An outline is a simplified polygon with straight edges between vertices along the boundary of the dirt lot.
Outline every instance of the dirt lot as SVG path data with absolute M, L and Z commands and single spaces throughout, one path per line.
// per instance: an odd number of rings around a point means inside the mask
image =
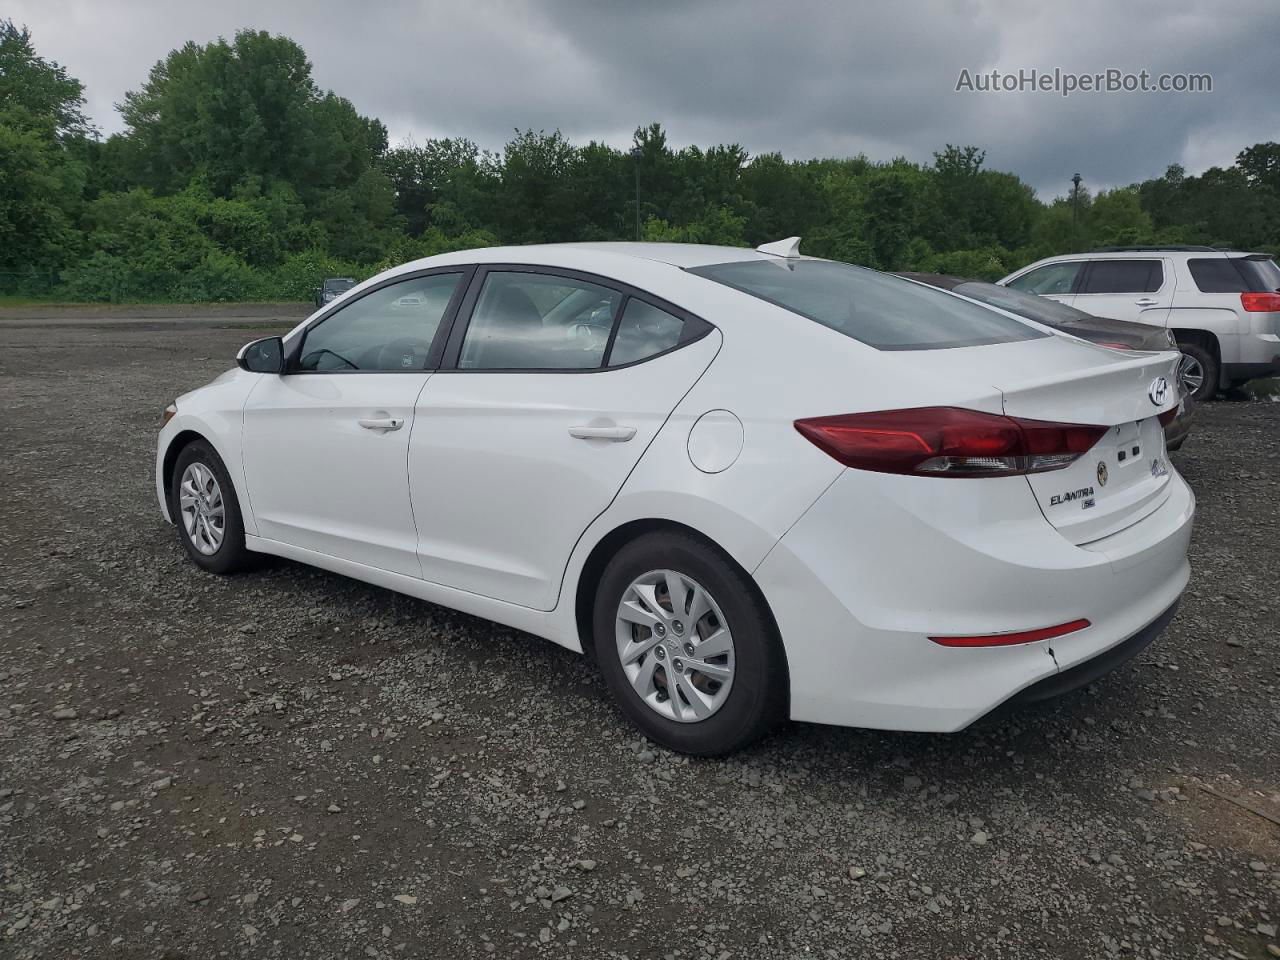
M 1136 662 L 1080 693 L 1041 708 L 996 714 L 957 736 L 898 735 L 793 725 L 730 761 L 690 761 L 637 741 L 587 664 L 550 643 L 285 561 L 230 580 L 203 574 L 187 561 L 153 501 L 152 457 L 160 409 L 178 393 L 211 379 L 267 323 L 242 317 L 90 323 L 63 316 L 55 323 L 0 318 L 0 957 L 742 957 L 1280 957 L 1280 826 L 1202 789 L 1206 786 L 1280 817 L 1280 443 L 1280 402 L 1238 401 L 1208 405 L 1178 464 L 1200 497 L 1192 585 L 1171 630 Z

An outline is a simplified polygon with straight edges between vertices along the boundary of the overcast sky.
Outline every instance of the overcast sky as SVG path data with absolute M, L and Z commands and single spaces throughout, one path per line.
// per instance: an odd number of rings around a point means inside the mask
M 387 124 L 394 143 L 406 137 L 465 136 L 488 148 L 500 148 L 514 128 L 559 129 L 577 142 L 592 138 L 626 146 L 636 125 L 660 120 L 675 145 L 739 142 L 753 153 L 779 151 L 791 158 L 864 153 L 880 161 L 899 155 L 924 162 L 947 142 L 983 146 L 989 167 L 1016 172 L 1048 198 L 1066 191 L 1076 170 L 1095 189 L 1160 175 L 1169 163 L 1180 162 L 1193 172 L 1230 163 L 1244 145 L 1280 138 L 1280 22 L 1273 0 L 1137 0 L 1123 4 L 1098 0 L 1033 4 L 1016 0 L 964 0 L 932 3 L 856 4 L 843 0 L 747 0 L 740 2 L 645 0 L 417 0 L 219 0 L 11 0 L 3 14 L 29 26 L 40 54 L 60 62 L 85 84 L 90 115 L 105 134 L 122 129 L 113 104 L 142 83 L 151 65 L 188 39 L 203 43 L 246 26 L 291 36 L 310 54 L 316 80 Z M 1128 72 L 1212 74 L 1212 93 L 956 93 L 960 73 L 1055 69 L 1084 74 L 1114 68 Z

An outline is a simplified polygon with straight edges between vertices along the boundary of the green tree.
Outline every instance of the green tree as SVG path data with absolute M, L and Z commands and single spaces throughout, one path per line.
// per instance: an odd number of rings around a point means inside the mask
M 83 86 L 60 65 L 37 55 L 26 26 L 20 28 L 10 19 L 0 19 L 0 113 L 9 125 L 25 121 L 44 129 L 50 126 L 58 138 L 89 135 L 93 130 L 83 112 L 84 105 Z

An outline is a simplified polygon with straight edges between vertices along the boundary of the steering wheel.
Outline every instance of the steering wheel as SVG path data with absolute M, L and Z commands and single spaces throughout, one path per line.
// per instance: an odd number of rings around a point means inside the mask
M 383 345 L 377 352 L 376 370 L 420 369 L 424 366 L 428 350 L 423 341 L 411 338 L 401 338 Z

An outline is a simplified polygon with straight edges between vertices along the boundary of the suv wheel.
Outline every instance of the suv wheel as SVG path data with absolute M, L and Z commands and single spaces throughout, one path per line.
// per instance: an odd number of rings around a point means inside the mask
M 1200 343 L 1192 341 L 1181 341 L 1179 346 L 1184 358 L 1180 366 L 1179 374 L 1186 388 L 1197 402 L 1203 402 L 1212 398 L 1217 392 L 1219 380 L 1219 364 L 1212 352 Z

